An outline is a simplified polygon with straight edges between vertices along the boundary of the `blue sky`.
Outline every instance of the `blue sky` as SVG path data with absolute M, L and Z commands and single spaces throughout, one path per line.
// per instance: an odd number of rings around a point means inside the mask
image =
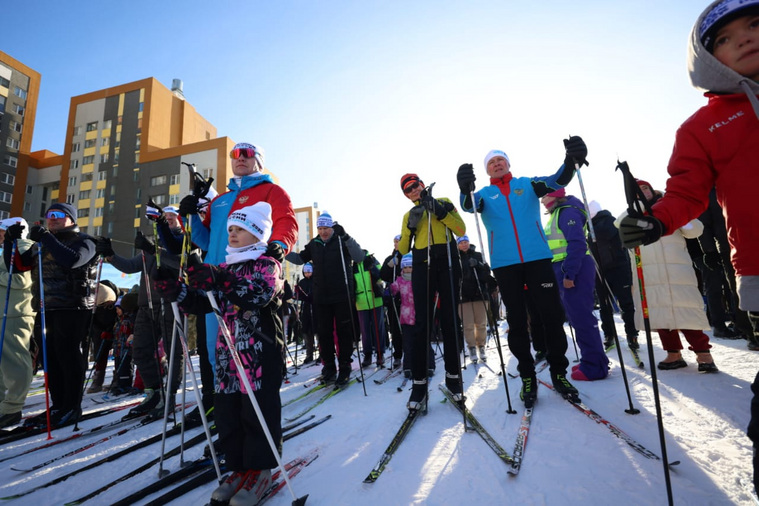
M 487 179 L 482 162 L 488 150 L 498 148 L 508 152 L 515 176 L 548 175 L 563 162 L 563 137 L 580 134 L 588 143 L 590 166 L 582 174 L 588 197 L 617 214 L 625 208 L 621 177 L 614 169 L 617 158 L 628 161 L 634 174 L 663 189 L 676 128 L 706 101 L 690 84 L 685 67 L 686 44 L 690 29 L 707 2 L 509 1 L 324 1 L 116 2 L 80 1 L 76 3 L 33 1 L 17 3 L 3 30 L 3 51 L 43 74 L 33 148 L 62 152 L 70 97 L 152 76 L 169 88 L 173 78 L 183 79 L 186 99 L 225 136 L 264 146 L 268 165 L 299 207 L 314 203 L 332 214 L 365 248 L 382 258 L 391 252 L 393 236 L 400 231 L 402 214 L 411 206 L 398 188 L 401 175 L 416 171 L 426 183 L 436 182 L 435 195 L 458 199 L 455 173 L 460 163 L 474 163 L 481 186 Z M 466 219 L 472 241 L 479 245 L 472 217 Z M 576 179 L 568 190 L 580 196 Z

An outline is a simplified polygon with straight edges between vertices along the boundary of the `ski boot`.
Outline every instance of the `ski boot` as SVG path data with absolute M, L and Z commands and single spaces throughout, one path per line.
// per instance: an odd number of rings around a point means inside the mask
M 427 379 L 422 379 L 420 380 L 413 380 L 412 391 L 407 404 L 407 408 L 411 411 L 423 410 L 426 408 L 427 398 Z
M 552 382 L 555 390 L 565 399 L 573 403 L 581 402 L 578 394 L 578 390 L 569 382 L 563 374 L 552 374 Z
M 537 399 L 537 391 L 538 383 L 535 375 L 527 377 L 522 377 L 522 387 L 520 391 L 520 399 L 524 402 L 525 408 L 532 408 L 534 404 Z
M 272 478 L 271 471 L 267 470 L 254 470 L 248 472 L 242 485 L 239 489 L 229 501 L 229 506 L 246 506 L 259 504 L 270 487 Z

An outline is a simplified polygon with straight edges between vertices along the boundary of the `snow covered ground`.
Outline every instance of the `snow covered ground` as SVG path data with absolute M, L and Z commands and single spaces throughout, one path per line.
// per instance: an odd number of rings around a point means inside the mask
M 565 504 L 667 504 L 667 496 L 662 461 L 645 458 L 611 433 L 606 426 L 594 422 L 544 386 L 540 388 L 520 475 L 509 477 L 505 466 L 475 432 L 465 432 L 461 414 L 443 400 L 437 384 L 443 381 L 442 366 L 433 378 L 428 415 L 420 417 L 375 484 L 363 484 L 363 480 L 375 465 L 405 417 L 408 392 L 398 393 L 399 376 L 380 386 L 368 379 L 365 393 L 359 382 L 312 410 L 317 419 L 331 413 L 331 420 L 285 443 L 283 460 L 287 461 L 318 447 L 319 457 L 291 481 L 297 495 L 309 494 L 308 504 L 334 505 Z M 674 503 L 692 505 L 755 504 L 750 492 L 751 446 L 744 432 L 749 418 L 750 384 L 759 368 L 759 354 L 747 351 L 745 341 L 713 339 L 713 354 L 721 372 L 715 375 L 698 374 L 693 353 L 685 352 L 688 369 L 658 372 L 669 461 L 681 461 L 670 473 Z M 638 415 L 627 414 L 628 401 L 616 351 L 609 352 L 614 367 L 609 379 L 590 383 L 576 382 L 584 403 L 657 455 L 661 455 L 645 335 L 641 335 L 641 354 L 647 369 L 635 369 L 628 351 L 624 350 L 633 406 L 641 411 Z M 19 493 L 131 445 L 161 430 L 159 422 L 134 430 L 32 473 L 13 471 L 10 466 L 30 466 L 53 458 L 104 436 L 94 434 L 11 459 L 21 451 L 46 442 L 46 435 L 0 447 L 0 497 Z M 468 407 L 508 452 L 513 450 L 523 409 L 518 397 L 519 379 L 507 378 L 514 414 L 508 414 L 503 378 L 480 366 L 480 378 L 471 365 L 463 371 Z M 159 443 L 51 486 L 6 504 L 61 504 L 88 493 L 159 455 Z M 88 504 L 110 504 L 157 479 L 155 466 L 138 476 L 114 485 L 110 490 L 90 500 Z M 291 377 L 282 390 L 283 403 L 305 392 L 302 385 L 319 373 L 319 367 L 307 367 Z M 189 493 L 173 504 L 206 504 L 214 483 Z M 24 416 L 42 411 L 44 395 L 30 395 Z M 494 341 L 488 344 L 488 363 L 495 372 L 501 369 Z M 308 397 L 283 408 L 283 417 L 293 416 L 309 403 Z M 286 487 L 268 502 L 272 505 L 287 505 L 293 500 Z M 79 424 L 83 430 L 120 417 L 116 414 Z M 516 372 L 516 362 L 505 347 L 503 351 L 507 372 Z M 192 447 L 184 454 L 187 461 L 200 457 L 202 446 Z M 163 467 L 173 472 L 179 468 L 178 456 L 167 460 Z M 97 394 L 85 396 L 85 412 L 98 407 L 91 400 Z M 71 426 L 53 432 L 54 439 L 72 434 Z M 665 357 L 654 334 L 656 361 Z M 178 445 L 178 436 L 168 440 L 167 449 Z M 568 355 L 571 362 L 575 357 L 571 341 Z M 550 382 L 547 369 L 539 377 Z M 201 431 L 193 428 L 188 439 Z

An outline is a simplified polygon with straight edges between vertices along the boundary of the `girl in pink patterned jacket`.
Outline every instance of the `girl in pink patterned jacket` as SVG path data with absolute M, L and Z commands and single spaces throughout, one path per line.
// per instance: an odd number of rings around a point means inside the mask
M 241 379 L 241 373 L 246 375 L 263 414 L 268 428 L 281 453 L 282 436 L 280 391 L 283 366 L 281 349 L 283 336 L 282 324 L 277 315 L 283 285 L 280 262 L 265 255 L 272 227 L 271 206 L 265 201 L 231 212 L 227 220 L 228 242 L 226 260 L 218 266 L 203 264 L 187 269 L 188 286 L 180 285 L 177 300 L 183 309 L 194 312 L 210 309 L 205 292 L 214 290 L 219 308 L 246 370 L 238 371 L 221 330 L 217 336 L 216 353 L 214 414 L 219 436 L 217 447 L 224 453 L 227 469 L 232 472 L 213 493 L 212 502 L 226 503 L 236 496 L 234 503 L 255 504 L 254 498 L 266 490 L 271 480 L 271 469 L 277 467 L 276 457 L 272 452 Z

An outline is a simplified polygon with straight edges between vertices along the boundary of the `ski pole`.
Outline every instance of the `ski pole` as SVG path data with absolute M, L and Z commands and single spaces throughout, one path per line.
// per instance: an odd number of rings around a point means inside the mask
M 604 275 L 602 267 L 597 259 L 600 255 L 598 248 L 597 238 L 592 220 L 590 214 L 588 202 L 585 191 L 581 172 L 579 164 L 575 163 L 575 169 L 581 189 L 581 193 L 586 211 L 588 213 L 587 220 L 588 229 L 591 240 L 591 251 L 598 278 L 602 288 L 600 296 L 607 304 L 612 305 L 612 292 Z M 629 408 L 624 411 L 629 414 L 639 414 L 641 411 L 633 406 L 631 394 L 624 361 L 622 354 L 619 338 L 615 326 L 612 326 L 613 335 L 617 350 L 618 357 L 620 364 L 627 397 L 628 398 Z
M 454 326 L 454 332 L 455 348 L 457 360 L 457 369 L 460 387 L 462 394 L 462 406 L 463 404 L 463 394 L 464 390 L 463 379 L 463 375 L 461 372 L 461 357 L 459 328 L 458 315 L 458 310 L 456 302 L 456 293 L 452 263 L 451 241 L 455 244 L 451 230 L 446 226 L 445 233 L 449 280 L 452 315 Z M 462 410 L 465 431 L 474 430 L 468 427 L 465 410 Z
M 638 278 L 646 339 L 651 373 L 651 378 L 661 450 L 667 496 L 669 505 L 673 505 L 673 497 L 669 469 L 669 461 L 667 456 L 666 441 L 661 406 L 656 368 L 652 366 L 655 362 L 650 321 L 646 293 L 640 246 L 635 246 L 634 251 L 635 261 Z M 618 162 L 617 168 L 622 172 L 628 206 L 628 214 L 632 213 L 643 214 L 643 205 L 649 214 L 652 214 L 650 205 L 630 172 L 628 162 Z
M 344 281 L 348 298 L 347 302 L 351 320 L 351 328 L 352 340 L 357 342 L 357 349 L 359 356 L 359 369 L 364 395 L 368 395 L 366 390 L 365 379 L 363 369 L 360 365 L 360 358 L 362 353 L 360 339 L 355 341 L 355 323 L 353 315 L 352 299 L 350 292 L 350 287 L 347 274 L 347 268 L 345 262 L 345 258 L 343 250 L 343 245 L 342 238 L 338 235 L 338 244 L 341 257 L 341 262 L 343 269 L 344 277 Z
M 94 327 L 95 315 L 97 308 L 97 300 L 99 292 L 103 261 L 103 256 L 99 255 L 97 263 L 97 270 L 94 300 L 92 311 L 90 315 L 90 320 L 87 333 L 85 337 L 85 345 L 82 349 L 86 359 L 90 353 L 91 335 Z M 101 343 L 96 353 L 92 368 L 89 373 L 85 381 L 83 381 L 82 388 L 79 397 L 79 403 L 80 407 L 83 399 L 87 382 L 91 380 L 101 353 L 104 343 L 101 339 Z M 78 420 L 77 420 L 72 431 L 79 431 Z
M 296 494 L 292 486 L 290 479 L 281 459 L 277 448 L 260 407 L 258 403 L 251 385 L 243 363 L 236 348 L 230 332 L 223 317 L 213 294 L 209 290 L 206 294 L 213 311 L 218 321 L 220 330 L 234 362 L 239 374 L 240 379 L 245 387 L 247 393 L 268 443 L 288 488 L 294 500 L 293 505 L 304 505 L 308 496 L 308 494 L 299 498 Z
M 42 244 L 38 242 L 38 272 L 40 292 L 39 304 L 40 310 L 40 318 L 43 354 L 43 367 L 45 392 L 46 414 L 48 440 L 52 439 L 51 430 L 50 403 L 48 369 L 46 331 L 43 273 Z
M 0 332 L 0 363 L 2 359 L 2 353 L 8 315 L 9 304 L 10 300 L 11 287 L 13 279 L 13 261 L 17 247 L 17 241 L 13 239 L 10 257 L 11 261 L 8 268 L 8 279 L 6 291 L 6 296 L 3 319 L 2 328 Z
M 495 330 L 495 337 L 500 361 L 501 373 L 504 379 L 504 384 L 507 400 L 507 413 L 512 414 L 516 414 L 517 412 L 512 406 L 508 386 L 508 382 L 500 337 L 498 330 L 497 321 L 493 321 L 493 327 Z M 474 188 L 472 188 L 470 192 L 470 196 L 472 203 L 478 237 L 478 239 L 483 248 L 483 253 L 485 249 L 481 232 L 480 223 L 477 214 L 477 205 L 475 197 Z

